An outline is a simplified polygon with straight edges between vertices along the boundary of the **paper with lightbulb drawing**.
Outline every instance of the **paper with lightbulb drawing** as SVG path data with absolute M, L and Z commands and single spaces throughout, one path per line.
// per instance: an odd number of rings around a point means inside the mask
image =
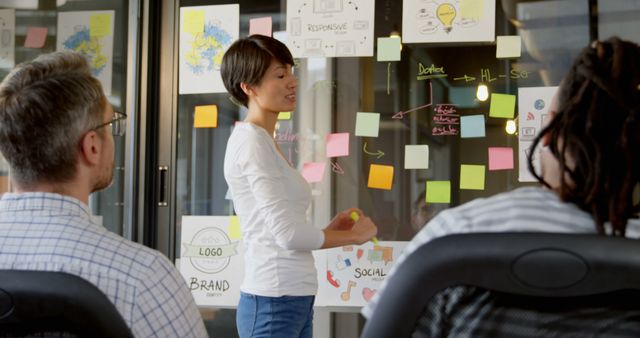
M 366 305 L 373 296 L 379 289 L 383 281 L 388 277 L 390 269 L 395 263 L 408 242 L 390 241 L 381 241 L 376 244 L 369 242 L 359 246 L 353 245 L 330 249 L 313 251 L 318 277 L 318 290 L 315 306 L 339 306 L 360 307 Z
M 492 42 L 495 38 L 495 0 L 403 0 L 402 43 L 426 43 L 433 42 L 437 43 L 458 42 Z
M 518 151 L 519 171 L 519 182 L 534 182 L 537 180 L 530 173 L 528 169 L 528 162 L 527 158 L 534 139 L 538 134 L 543 126 L 547 123 L 550 117 L 549 108 L 553 97 L 558 87 L 531 87 L 518 89 L 518 141 L 519 147 Z M 540 169 L 539 146 L 534 152 L 533 162 L 536 172 L 540 173 Z
M 337 1 L 332 0 L 287 0 L 287 45 L 294 57 L 298 58 L 309 57 L 348 57 L 373 56 L 374 11 L 375 7 L 374 1 L 366 0 Z

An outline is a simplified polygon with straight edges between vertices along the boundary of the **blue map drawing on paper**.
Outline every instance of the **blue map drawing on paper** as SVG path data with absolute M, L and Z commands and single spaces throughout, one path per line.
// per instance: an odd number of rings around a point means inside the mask
M 78 52 L 82 54 L 86 57 L 91 69 L 93 75 L 96 76 L 100 75 L 106 67 L 107 63 L 107 57 L 102 52 L 103 47 L 99 37 L 91 37 L 89 28 L 85 26 L 79 26 L 76 32 L 67 38 L 63 43 L 64 48 Z
M 192 40 L 189 49 L 185 54 L 185 60 L 188 67 L 194 74 L 201 74 L 205 72 L 210 72 L 220 67 L 224 53 L 233 40 L 230 34 L 214 24 L 209 23 L 205 25 L 202 33 L 192 34 Z

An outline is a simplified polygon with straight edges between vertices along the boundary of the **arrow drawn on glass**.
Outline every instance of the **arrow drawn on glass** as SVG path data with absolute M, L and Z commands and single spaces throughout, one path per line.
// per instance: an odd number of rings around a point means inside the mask
M 408 110 L 404 111 L 400 111 L 396 113 L 392 116 L 392 119 L 403 119 L 405 115 L 411 112 L 421 109 L 426 108 L 431 106 L 433 102 L 432 84 L 433 83 L 429 82 L 430 100 L 428 104 Z
M 366 148 L 367 143 L 365 141 L 364 144 L 363 150 L 366 154 L 370 155 L 377 156 L 378 159 L 385 155 L 385 153 L 380 150 L 376 151 L 378 152 L 372 153 L 368 152 Z

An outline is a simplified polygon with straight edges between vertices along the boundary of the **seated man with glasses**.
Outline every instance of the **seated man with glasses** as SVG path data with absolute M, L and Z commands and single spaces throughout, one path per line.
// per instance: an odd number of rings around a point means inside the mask
M 118 236 L 94 221 L 88 204 L 89 194 L 111 185 L 114 166 L 114 135 L 123 136 L 127 115 L 113 111 L 98 80 L 92 76 L 89 66 L 81 54 L 69 52 L 58 52 L 41 56 L 33 61 L 18 65 L 0 84 L 0 150 L 9 164 L 13 192 L 4 194 L 0 202 L 0 269 L 60 271 L 80 276 L 98 287 L 114 304 L 136 337 L 207 337 L 201 317 L 183 278 L 167 258 L 158 252 Z

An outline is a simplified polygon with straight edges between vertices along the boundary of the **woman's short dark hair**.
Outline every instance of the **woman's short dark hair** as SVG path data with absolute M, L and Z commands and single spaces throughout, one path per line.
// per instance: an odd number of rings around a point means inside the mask
M 248 98 L 240 86 L 241 82 L 251 85 L 258 85 L 273 60 L 277 61 L 284 65 L 294 65 L 293 58 L 288 48 L 281 42 L 273 38 L 261 35 L 250 35 L 252 36 L 235 41 L 224 54 L 221 66 L 221 74 L 225 87 L 235 100 L 244 106 L 248 106 Z
M 605 41 L 596 42 L 582 51 L 563 80 L 558 93 L 558 110 L 555 117 L 540 133 L 534 141 L 531 149 L 535 149 L 542 138 L 549 137 L 548 149 L 559 162 L 561 170 L 559 193 L 562 200 L 574 203 L 592 215 L 599 233 L 624 236 L 628 219 L 638 218 L 639 204 L 633 199 L 634 191 L 640 180 L 640 49 L 637 44 L 614 37 Z M 532 160 L 534 152 L 529 153 L 529 169 L 540 182 L 549 186 L 533 169 Z M 607 221 L 611 228 L 605 228 Z
M 58 183 L 65 182 L 73 178 L 76 173 L 78 143 L 82 135 L 91 128 L 103 122 L 105 107 L 107 101 L 100 83 L 91 73 L 91 69 L 83 55 L 75 52 L 56 52 L 42 55 L 32 61 L 19 64 L 0 84 L 0 150 L 10 165 L 12 180 L 24 187 L 43 182 Z

